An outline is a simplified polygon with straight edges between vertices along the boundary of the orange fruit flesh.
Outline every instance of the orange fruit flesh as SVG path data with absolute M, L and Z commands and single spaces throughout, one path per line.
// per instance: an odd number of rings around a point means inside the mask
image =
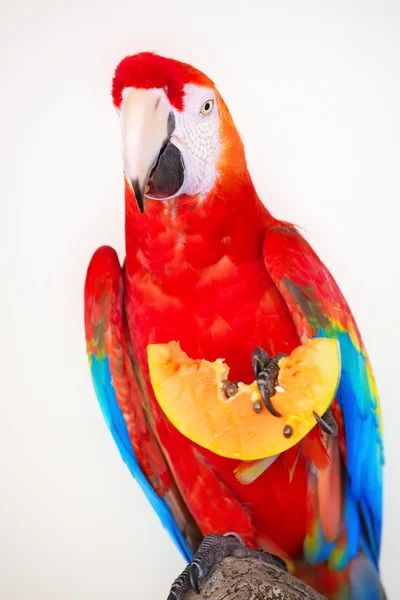
M 278 418 L 270 414 L 264 405 L 259 415 L 253 410 L 253 402 L 262 399 L 255 381 L 249 385 L 238 383 L 238 393 L 228 399 L 221 383 L 229 378 L 229 368 L 221 358 L 213 362 L 189 358 L 177 342 L 149 345 L 147 349 L 151 382 L 157 400 L 166 416 L 179 431 L 194 442 L 221 456 L 243 460 L 254 460 L 276 455 L 295 445 L 316 425 L 314 410 L 320 417 L 328 409 L 335 396 L 340 377 L 340 350 L 337 340 L 316 337 L 306 345 L 297 347 L 290 356 L 280 359 L 277 390 L 271 401 L 282 416 Z M 290 426 L 291 435 L 286 437 L 288 430 Z

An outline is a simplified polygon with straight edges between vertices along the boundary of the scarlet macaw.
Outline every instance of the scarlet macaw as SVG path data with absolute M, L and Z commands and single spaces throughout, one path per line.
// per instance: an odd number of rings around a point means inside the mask
M 121 122 L 125 186 L 126 258 L 122 267 L 113 248 L 99 247 L 89 265 L 85 287 L 85 319 L 87 348 L 96 392 L 105 417 L 122 456 L 185 558 L 190 561 L 204 535 L 236 531 L 249 548 L 268 550 L 288 561 L 298 576 L 331 599 L 358 598 L 373 600 L 385 597 L 379 581 L 379 557 L 381 544 L 383 443 L 380 406 L 371 366 L 354 318 L 333 277 L 294 226 L 274 218 L 260 200 L 248 172 L 243 145 L 227 107 L 211 80 L 192 66 L 148 52 L 123 58 L 115 72 L 111 94 Z M 164 416 L 151 389 L 146 352 L 148 344 L 178 340 L 189 356 L 213 360 L 223 356 L 231 368 L 232 379 L 248 382 L 253 380 L 252 351 L 263 347 L 271 357 L 290 351 L 313 336 L 336 337 L 340 343 L 342 366 L 341 380 L 331 412 L 301 442 L 272 461 L 243 463 L 213 454 L 184 437 Z M 194 587 L 205 566 L 198 562 L 192 577 Z M 181 599 L 183 593 L 175 585 L 169 597 Z M 267 394 L 263 395 L 267 408 L 274 410 Z

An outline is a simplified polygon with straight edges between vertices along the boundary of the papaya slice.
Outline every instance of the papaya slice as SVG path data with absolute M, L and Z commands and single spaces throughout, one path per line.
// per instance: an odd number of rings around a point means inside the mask
M 189 358 L 177 342 L 149 345 L 147 349 L 151 382 L 157 401 L 170 422 L 184 435 L 197 444 L 221 456 L 248 461 L 269 457 L 281 453 L 299 442 L 316 424 L 315 414 L 322 416 L 329 407 L 335 396 L 340 378 L 340 349 L 337 340 L 325 338 L 314 338 L 306 345 L 297 347 L 289 357 L 281 358 L 276 392 L 271 401 L 282 417 L 274 417 L 264 406 L 258 414 L 253 407 L 255 401 L 262 401 L 256 382 L 249 384 L 239 383 L 236 394 L 228 398 L 223 381 L 228 380 L 229 368 L 222 358 L 213 362 Z

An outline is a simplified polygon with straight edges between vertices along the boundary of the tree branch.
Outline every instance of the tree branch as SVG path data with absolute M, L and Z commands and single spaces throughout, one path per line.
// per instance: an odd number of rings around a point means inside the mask
M 200 596 L 191 591 L 186 594 L 185 600 L 312 600 L 326 600 L 324 597 L 279 567 L 256 558 L 238 558 L 230 557 L 225 559 L 212 570 L 209 576 L 200 586 Z

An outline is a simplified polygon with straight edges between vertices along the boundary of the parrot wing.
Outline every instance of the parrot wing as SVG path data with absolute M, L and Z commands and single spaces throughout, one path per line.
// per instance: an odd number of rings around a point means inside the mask
M 316 336 L 337 338 L 340 344 L 342 364 L 341 378 L 336 398 L 339 433 L 338 438 L 345 475 L 335 478 L 343 481 L 336 485 L 343 486 L 343 520 L 335 543 L 324 534 L 324 514 L 335 509 L 329 499 L 335 485 L 335 480 L 318 473 L 320 493 L 325 490 L 326 505 L 319 498 L 319 523 L 315 523 L 305 542 L 305 556 L 310 563 L 330 558 L 332 568 L 343 568 L 359 550 L 359 540 L 362 539 L 362 549 L 377 567 L 379 560 L 382 518 L 382 480 L 383 450 L 381 409 L 370 363 L 358 329 L 349 307 L 332 276 L 309 245 L 293 226 L 286 224 L 278 224 L 268 229 L 264 239 L 263 251 L 266 268 L 288 305 L 302 343 L 306 343 L 308 339 Z M 344 443 L 340 443 L 341 433 Z
M 95 253 L 88 268 L 85 286 L 85 327 L 88 357 L 95 389 L 104 417 L 121 454 L 131 473 L 143 490 L 160 519 L 186 560 L 190 560 L 192 553 L 185 538 L 182 534 L 182 530 L 188 531 L 188 522 L 190 518 L 182 504 L 180 497 L 157 441 L 148 423 L 142 407 L 143 393 L 135 372 L 124 325 L 123 304 L 123 275 L 116 252 L 111 247 L 101 247 Z

